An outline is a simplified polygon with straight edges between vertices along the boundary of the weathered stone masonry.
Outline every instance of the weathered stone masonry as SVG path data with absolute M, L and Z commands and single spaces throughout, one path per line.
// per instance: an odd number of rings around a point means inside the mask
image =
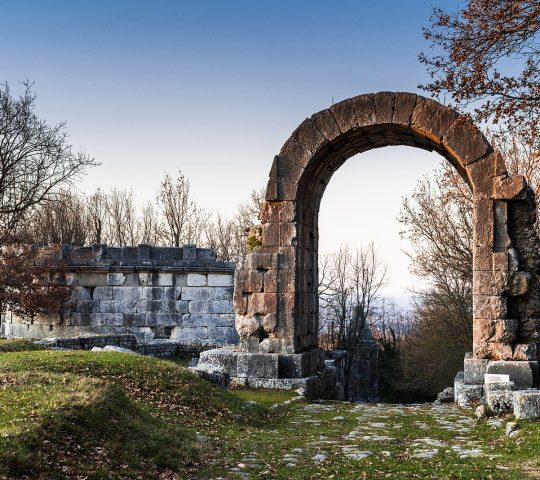
M 181 248 L 170 248 L 141 245 L 137 247 L 109 247 L 105 245 L 95 245 L 87 247 L 73 247 L 65 246 L 41 247 L 38 258 L 47 259 L 54 264 L 61 264 L 66 272 L 67 283 L 75 287 L 68 310 L 64 316 L 54 315 L 42 316 L 32 320 L 13 318 L 8 313 L 2 321 L 2 334 L 7 336 L 36 338 L 53 337 L 72 337 L 84 335 L 105 335 L 134 334 L 139 341 L 168 338 L 192 348 L 208 348 L 238 343 L 238 338 L 234 326 L 235 315 L 232 306 L 234 263 L 216 261 L 215 251 L 188 246 Z
M 247 352 L 306 352 L 317 347 L 318 327 L 318 299 L 316 289 L 318 282 L 318 211 L 324 191 L 334 172 L 351 156 L 371 149 L 392 145 L 407 145 L 437 152 L 451 163 L 474 191 L 473 269 L 474 309 L 474 358 L 520 361 L 536 361 L 539 330 L 538 241 L 534 229 L 534 196 L 522 176 L 509 177 L 502 157 L 469 119 L 430 99 L 408 93 L 381 92 L 347 99 L 306 119 L 292 134 L 273 161 L 265 199 L 260 211 L 262 244 L 248 257 L 244 268 L 236 272 L 235 306 L 242 349 Z

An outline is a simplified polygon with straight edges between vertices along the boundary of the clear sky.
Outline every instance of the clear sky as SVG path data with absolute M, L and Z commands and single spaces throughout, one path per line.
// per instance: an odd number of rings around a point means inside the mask
M 231 214 L 239 202 L 246 200 L 251 190 L 265 184 L 272 159 L 291 132 L 305 117 L 342 99 L 362 93 L 386 90 L 417 91 L 417 84 L 427 80 L 425 70 L 417 61 L 418 52 L 427 47 L 420 28 L 428 23 L 432 1 L 248 0 L 175 0 L 91 0 L 0 0 L 0 80 L 14 85 L 25 78 L 35 81 L 39 114 L 51 122 L 66 121 L 73 145 L 83 148 L 102 163 L 82 180 L 80 190 L 88 192 L 100 187 L 133 188 L 139 199 L 151 198 L 165 171 L 181 170 L 191 179 L 192 193 L 202 207 Z M 389 293 L 397 295 L 416 281 L 407 274 L 407 261 L 401 250 L 396 219 L 402 195 L 409 194 L 419 176 L 430 171 L 439 161 L 436 155 L 401 146 L 369 152 L 351 159 L 336 175 L 327 190 L 321 211 L 321 251 L 336 249 L 342 241 L 361 245 L 373 240 L 390 267 Z M 446 0 L 434 4 L 455 10 L 459 2 Z

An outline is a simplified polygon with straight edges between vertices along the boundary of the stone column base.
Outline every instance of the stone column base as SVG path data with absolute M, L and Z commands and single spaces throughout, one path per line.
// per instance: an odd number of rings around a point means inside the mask
M 289 390 L 300 390 L 301 394 L 309 398 L 339 398 L 339 388 L 336 377 L 336 369 L 325 365 L 323 352 L 318 348 L 310 351 L 297 354 L 279 353 L 272 354 L 239 352 L 229 348 L 220 348 L 202 352 L 197 365 L 191 369 L 200 376 L 223 386 Z
M 538 361 L 491 360 L 473 358 L 470 354 L 466 354 L 464 361 L 464 383 L 468 385 L 477 384 L 484 384 L 484 374 L 508 374 L 512 383 L 513 381 L 518 389 L 524 389 L 539 386 L 539 365 Z
M 472 407 L 482 402 L 491 414 L 514 413 L 521 418 L 538 418 L 540 414 L 540 390 L 534 388 L 539 386 L 539 361 L 510 361 L 479 359 L 473 358 L 470 354 L 466 354 L 464 361 L 464 371 L 457 374 L 454 383 L 455 402 L 462 407 Z

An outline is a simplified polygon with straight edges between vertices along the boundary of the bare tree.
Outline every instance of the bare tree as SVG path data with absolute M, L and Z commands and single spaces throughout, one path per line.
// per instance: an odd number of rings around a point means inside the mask
M 364 340 L 369 340 L 365 334 L 376 321 L 378 311 L 382 304 L 381 290 L 386 280 L 386 268 L 378 257 L 372 243 L 367 247 L 351 251 L 349 247 L 343 246 L 334 254 L 322 258 L 323 276 L 319 283 L 320 315 L 327 328 L 324 337 L 332 339 L 332 348 L 339 348 L 345 350 L 347 355 L 345 370 L 345 391 L 350 399 L 354 400 L 358 393 L 352 378 L 361 368 L 360 359 L 364 345 Z
M 133 190 L 128 191 L 113 189 L 107 197 L 106 205 L 107 217 L 107 243 L 115 245 L 135 245 L 139 243 L 139 222 L 134 201 Z
M 346 324 L 352 313 L 351 300 L 350 267 L 352 258 L 352 254 L 348 246 L 340 246 L 339 250 L 332 254 L 323 255 L 319 275 L 319 288 L 320 324 L 329 333 L 331 348 L 342 347 L 345 341 L 346 329 Z
M 46 201 L 50 201 L 58 197 L 59 189 L 71 185 L 88 167 L 96 165 L 95 160 L 82 152 L 74 153 L 73 148 L 68 142 L 68 137 L 63 123 L 51 126 L 37 116 L 34 111 L 36 98 L 30 82 L 24 82 L 23 90 L 19 97 L 13 97 L 8 84 L 0 85 L 0 244 L 9 240 L 18 224 L 31 213 L 32 209 Z
M 217 258 L 224 261 L 236 261 L 242 254 L 241 240 L 240 243 L 237 229 L 232 220 L 226 220 L 219 213 L 209 220 L 205 230 L 206 242 L 206 246 L 215 250 Z
M 444 161 L 440 168 L 434 172 L 433 178 L 425 177 L 419 180 L 411 197 L 404 197 L 401 211 L 398 219 L 404 228 L 401 233 L 402 238 L 406 239 L 411 243 L 412 251 L 406 252 L 412 260 L 412 272 L 431 282 L 433 286 L 446 290 L 457 281 L 470 285 L 472 281 L 472 192 L 454 168 Z
M 206 242 L 206 246 L 215 250 L 218 259 L 228 261 L 242 262 L 248 252 L 247 238 L 249 230 L 257 224 L 260 206 L 264 196 L 264 189 L 253 190 L 248 201 L 239 205 L 236 214 L 230 219 L 226 219 L 219 213 L 212 215 L 209 219 L 205 230 Z
M 162 242 L 166 244 L 178 247 L 184 244 L 199 244 L 202 236 L 203 230 L 207 220 L 207 216 L 203 210 L 199 209 L 194 201 L 190 198 L 190 187 L 189 180 L 179 171 L 176 179 L 166 174 L 160 186 L 156 200 L 157 206 L 163 218 L 163 229 L 161 233 Z
M 105 240 L 105 233 L 107 222 L 107 196 L 98 188 L 87 200 L 85 209 L 88 217 L 89 227 L 89 243 L 96 244 L 103 243 Z
M 163 229 L 160 223 L 161 219 L 159 217 L 155 206 L 152 202 L 149 202 L 142 208 L 142 212 L 140 224 L 140 243 L 158 245 L 160 233 Z
M 29 243 L 35 243 L 43 245 L 54 244 L 62 244 L 83 245 L 87 243 L 89 236 L 89 225 L 85 202 L 83 197 L 72 192 L 61 190 L 56 199 L 48 201 L 39 206 L 25 224 L 26 233 L 22 238 Z

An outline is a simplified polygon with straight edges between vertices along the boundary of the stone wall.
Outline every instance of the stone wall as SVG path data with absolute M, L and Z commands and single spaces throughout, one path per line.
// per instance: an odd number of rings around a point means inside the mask
M 43 339 L 37 342 L 46 348 L 51 349 L 90 350 L 96 347 L 102 348 L 108 346 L 122 347 L 133 351 L 142 355 L 147 355 L 166 358 L 181 355 L 196 355 L 201 352 L 199 348 L 193 348 L 189 345 L 178 341 L 167 339 L 138 342 L 136 336 L 132 334 L 122 334 L 120 335 L 98 335 L 77 337 L 55 338 L 51 338 Z
M 136 247 L 110 247 L 101 244 L 87 247 L 55 246 L 38 248 L 37 262 L 47 261 L 65 270 L 67 283 L 73 287 L 72 298 L 63 315 L 45 315 L 32 320 L 18 318 L 8 313 L 3 316 L 1 328 L 3 336 L 34 338 L 134 334 L 139 342 L 157 339 L 172 339 L 192 348 L 197 347 L 201 349 L 235 344 L 238 340 L 234 326 L 235 317 L 232 305 L 234 263 L 217 261 L 214 251 L 189 245 L 180 248 L 158 247 L 143 245 Z

